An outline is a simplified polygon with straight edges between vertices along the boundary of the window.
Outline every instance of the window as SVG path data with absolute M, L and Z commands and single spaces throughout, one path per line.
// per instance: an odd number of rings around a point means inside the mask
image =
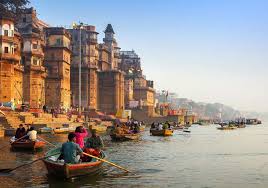
M 56 42 L 57 47 L 58 46 L 61 45 L 61 39 L 57 39 Z
M 38 60 L 37 59 L 33 59 L 33 65 L 38 65 Z
M 38 45 L 37 44 L 33 44 L 33 49 L 37 49 Z
M 8 30 L 4 30 L 4 36 L 8 36 Z
M 24 17 L 23 20 L 24 24 L 26 21 L 26 17 Z
M 9 48 L 8 47 L 4 47 L 4 53 L 9 53 Z

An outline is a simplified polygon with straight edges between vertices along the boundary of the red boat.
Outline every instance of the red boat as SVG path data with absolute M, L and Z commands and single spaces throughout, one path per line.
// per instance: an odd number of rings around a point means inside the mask
M 69 178 L 86 175 L 90 175 L 97 174 L 101 170 L 103 162 L 97 160 L 93 158 L 90 162 L 84 162 L 77 164 L 68 164 L 61 160 L 57 160 L 59 156 L 60 151 L 60 148 L 55 149 L 51 150 L 45 154 L 47 155 L 45 156 L 53 156 L 43 159 L 43 161 L 47 169 L 49 175 L 51 175 L 62 178 Z M 106 155 L 102 152 L 101 151 L 101 156 L 100 158 L 104 159 Z M 55 153 L 55 155 L 52 154 Z
M 13 149 L 17 149 L 34 150 L 39 149 L 44 147 L 46 143 L 42 141 L 38 140 L 34 141 L 27 140 L 15 141 L 15 139 L 13 136 L 11 139 L 11 148 Z

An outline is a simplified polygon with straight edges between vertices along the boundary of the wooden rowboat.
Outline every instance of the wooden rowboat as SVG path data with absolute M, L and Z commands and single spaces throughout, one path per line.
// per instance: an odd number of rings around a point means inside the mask
M 135 133 L 131 134 L 124 134 L 112 133 L 114 134 L 110 134 L 111 139 L 114 141 L 124 141 L 137 140 L 141 137 L 140 136 L 139 134 L 133 134 Z
M 231 126 L 228 126 L 224 127 L 217 127 L 217 129 L 222 130 L 232 130 L 237 129 L 237 127 Z
M 141 125 L 139 128 L 140 131 L 145 131 L 146 125 Z
M 49 175 L 55 176 L 61 178 L 71 178 L 86 175 L 93 175 L 99 173 L 102 168 L 103 162 L 97 160 L 93 158 L 90 162 L 84 162 L 76 164 L 72 164 L 66 163 L 65 164 L 63 160 L 57 160 L 59 156 L 60 151 L 60 147 L 55 149 L 51 150 L 44 155 L 46 156 L 53 156 L 43 159 L 43 161 L 47 169 Z M 103 159 L 106 157 L 105 156 L 104 152 L 101 152 L 101 157 L 99 157 Z M 54 156 L 52 155 L 55 154 Z
M 89 129 L 92 130 L 96 130 L 96 132 L 105 132 L 107 129 L 107 127 L 102 125 L 89 125 Z
M 26 140 L 17 141 L 16 143 L 15 138 L 16 137 L 12 137 L 10 141 L 11 143 L 11 148 L 14 149 L 32 150 L 40 149 L 44 147 L 46 143 L 42 141 L 38 140 L 34 141 Z
M 52 133 L 53 131 L 53 129 L 49 127 L 44 127 L 42 128 L 41 128 L 37 131 L 40 133 Z
M 237 128 L 245 128 L 247 126 L 244 124 L 242 125 L 238 125 Z
M 150 129 L 150 131 L 151 135 L 156 136 L 172 136 L 173 134 L 173 130 L 168 129 L 158 130 L 154 129 Z
M 75 130 L 75 128 L 69 127 L 58 127 L 54 129 L 53 128 L 53 132 L 56 134 L 65 134 L 70 132 L 74 132 Z

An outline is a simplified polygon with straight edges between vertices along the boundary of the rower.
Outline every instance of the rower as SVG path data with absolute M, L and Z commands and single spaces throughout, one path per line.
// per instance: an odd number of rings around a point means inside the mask
M 69 133 L 68 138 L 69 141 L 65 142 L 62 146 L 61 149 L 61 154 L 60 159 L 63 158 L 66 164 L 67 163 L 73 163 L 71 164 L 79 163 L 80 161 L 80 154 L 81 156 L 83 152 L 79 145 L 75 143 L 76 139 L 76 135 L 73 133 Z
M 16 139 L 18 139 L 22 137 L 26 134 L 26 131 L 24 127 L 23 128 L 23 124 L 21 124 L 20 123 L 19 128 L 17 128 L 15 136 Z
M 92 135 L 91 137 L 87 139 L 85 146 L 84 152 L 88 154 L 93 155 L 97 157 L 100 157 L 101 153 L 101 150 L 104 146 L 103 141 L 99 135 L 97 135 L 96 130 L 92 130 Z M 83 162 L 89 162 L 91 161 L 91 157 L 86 156 L 84 155 L 82 159 Z

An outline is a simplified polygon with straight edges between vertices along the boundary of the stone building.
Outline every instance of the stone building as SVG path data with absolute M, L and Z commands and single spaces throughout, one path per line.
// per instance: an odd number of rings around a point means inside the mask
M 99 55 L 98 52 L 98 46 L 97 37 L 98 33 L 95 30 L 95 26 L 85 25 L 80 29 L 77 27 L 67 30 L 71 33 L 72 39 L 71 45 L 72 49 L 71 76 L 71 82 L 72 100 L 73 98 L 72 105 L 77 107 L 79 104 L 79 70 L 80 56 L 79 52 L 80 48 L 80 39 L 81 41 L 81 104 L 83 108 L 89 108 L 87 109 L 97 110 L 98 83 L 97 73 Z
M 23 10 L 22 16 L 18 18 L 16 27 L 17 27 L 21 35 L 22 39 L 22 64 L 24 65 L 23 84 L 23 97 L 24 103 L 28 104 L 32 108 L 38 108 L 42 107 L 45 103 L 45 86 L 46 70 L 44 66 L 44 49 L 43 51 L 45 45 L 43 29 L 48 26 L 43 22 L 38 19 L 36 15 L 36 11 L 32 8 Z
M 71 52 L 70 45 L 71 35 L 66 29 L 58 27 L 50 27 L 45 29 L 46 44 L 45 53 L 45 66 L 47 70 L 47 75 L 45 85 L 45 104 L 49 107 L 57 108 L 62 108 L 62 107 L 66 109 L 70 107 L 71 103 L 70 75 Z
M 125 108 L 124 95 L 124 73 L 119 69 L 120 65 L 120 58 L 119 51 L 120 49 L 117 44 L 116 40 L 114 36 L 115 33 L 113 29 L 111 24 L 108 24 L 104 32 L 106 37 L 103 39 L 104 43 L 99 45 L 100 58 L 99 59 L 99 65 L 100 69 L 98 75 L 98 83 L 99 89 L 98 96 L 98 108 L 102 111 L 111 114 L 116 114 L 119 110 L 123 110 Z
M 155 91 L 153 88 L 153 81 L 147 80 L 146 79 L 141 68 L 141 64 L 140 57 L 136 54 L 134 50 L 130 51 L 122 51 L 120 52 L 121 62 L 120 69 L 126 73 L 125 80 L 125 92 L 127 92 L 127 94 L 125 94 L 125 98 L 126 106 L 130 108 L 129 104 L 131 100 L 136 101 L 139 103 L 139 107 L 145 111 L 148 115 L 148 116 L 152 116 L 154 112 L 155 98 Z M 133 88 L 129 87 L 130 82 L 134 83 L 133 84 Z M 130 97 L 133 96 L 133 98 Z
M 12 102 L 16 105 L 20 105 L 23 101 L 23 74 L 24 70 L 21 64 L 21 38 L 14 25 L 14 20 L 8 18 L 0 17 L 0 102 Z

